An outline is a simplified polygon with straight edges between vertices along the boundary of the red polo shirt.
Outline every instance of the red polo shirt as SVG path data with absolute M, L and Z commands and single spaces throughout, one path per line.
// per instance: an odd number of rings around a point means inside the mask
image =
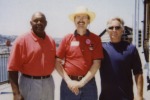
M 102 47 L 101 40 L 98 36 L 94 34 L 89 32 L 89 34 L 85 34 L 84 36 L 81 36 L 77 34 L 69 34 L 66 36 L 65 36 L 60 45 L 57 51 L 57 56 L 62 59 L 65 59 L 64 68 L 68 75 L 73 75 L 75 76 L 84 75 L 88 72 L 91 67 L 92 63 L 93 65 L 93 60 L 100 59 L 104 58 L 103 57 Z
M 8 63 L 8 71 L 20 71 L 22 73 L 35 76 L 41 76 L 50 75 L 54 69 L 55 63 L 55 59 L 56 49 L 54 40 L 46 35 L 45 39 L 42 39 L 36 36 L 34 33 L 30 32 L 26 34 L 22 36 L 21 36 L 16 39 L 12 49 L 11 52 Z

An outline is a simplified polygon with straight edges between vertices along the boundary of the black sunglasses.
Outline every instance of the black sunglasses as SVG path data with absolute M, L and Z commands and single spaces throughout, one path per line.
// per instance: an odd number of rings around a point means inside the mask
M 118 26 L 112 26 L 108 27 L 109 30 L 113 30 L 115 27 L 115 30 L 118 30 L 122 27 Z

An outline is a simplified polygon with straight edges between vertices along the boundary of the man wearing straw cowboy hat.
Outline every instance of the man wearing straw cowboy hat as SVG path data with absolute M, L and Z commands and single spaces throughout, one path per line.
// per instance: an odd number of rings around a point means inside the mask
M 65 36 L 60 44 L 57 52 L 56 69 L 62 77 L 60 96 L 60 100 L 97 100 L 97 89 L 95 80 L 94 76 L 98 69 L 99 69 L 101 60 L 103 57 L 102 47 L 100 38 L 96 35 L 88 30 L 87 27 L 94 19 L 95 17 L 95 13 L 91 11 L 87 8 L 83 6 L 81 6 L 77 8 L 75 12 L 70 15 L 69 17 L 74 23 L 76 27 L 76 29 L 73 34 L 69 34 Z

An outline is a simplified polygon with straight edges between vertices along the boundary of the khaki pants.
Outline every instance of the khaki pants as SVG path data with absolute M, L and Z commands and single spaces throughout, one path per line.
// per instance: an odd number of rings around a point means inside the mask
M 21 75 L 19 81 L 19 85 L 20 91 L 22 95 L 24 98 L 24 100 L 54 100 L 54 87 L 55 89 L 54 85 L 54 81 L 52 76 L 48 77 L 50 78 L 42 79 L 32 79 L 25 77 Z

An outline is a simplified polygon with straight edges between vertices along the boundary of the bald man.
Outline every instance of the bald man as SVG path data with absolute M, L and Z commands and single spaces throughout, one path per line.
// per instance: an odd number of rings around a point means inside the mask
M 12 100 L 54 100 L 54 81 L 52 76 L 51 75 L 54 69 L 56 49 L 54 40 L 49 36 L 45 33 L 45 28 L 47 24 L 47 22 L 46 18 L 44 14 L 40 12 L 37 12 L 33 14 L 33 15 L 30 22 L 31 26 L 31 30 L 25 34 L 20 36 L 16 39 L 12 49 L 11 52 L 8 63 L 8 68 L 9 78 L 13 92 L 14 99 Z

